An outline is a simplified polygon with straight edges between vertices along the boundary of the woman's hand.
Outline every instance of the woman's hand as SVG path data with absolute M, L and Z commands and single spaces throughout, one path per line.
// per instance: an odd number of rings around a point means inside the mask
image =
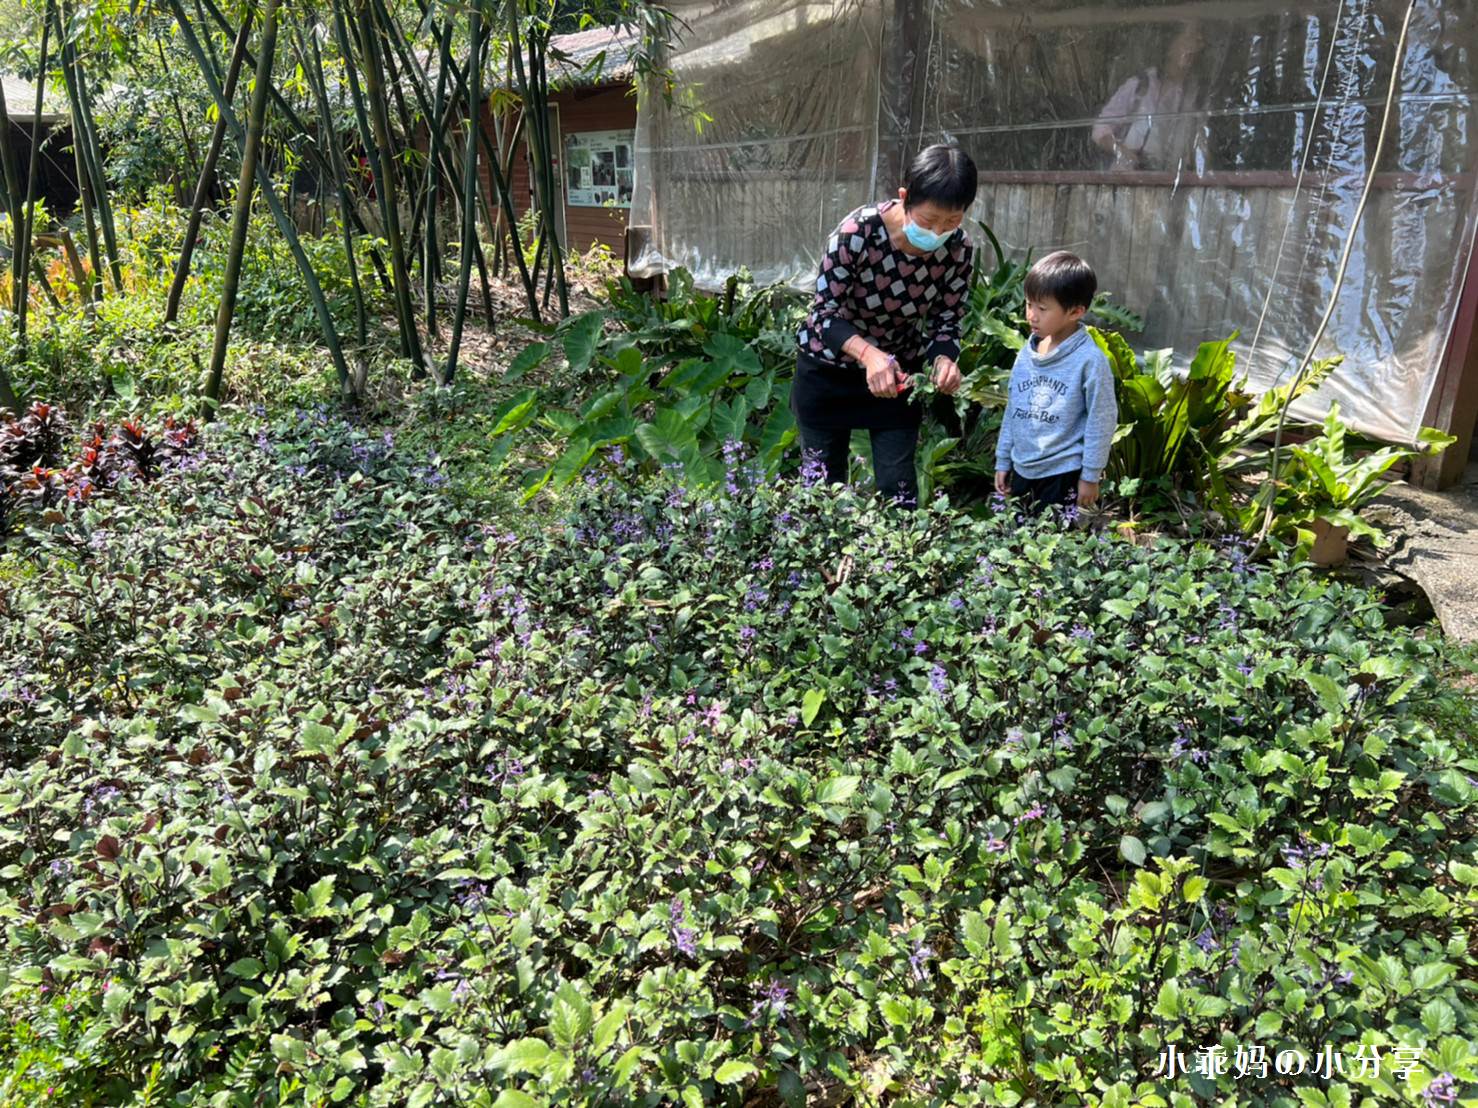
M 1092 509 L 1098 504 L 1100 490 L 1100 482 L 1090 482 L 1079 480 L 1077 502 L 1079 507 L 1083 509 Z
M 866 371 L 868 388 L 873 395 L 884 398 L 892 398 L 897 396 L 901 382 L 907 379 L 898 365 L 896 359 L 876 347 L 871 347 L 862 360 Z
M 956 363 L 947 356 L 941 355 L 934 360 L 934 372 L 933 381 L 939 391 L 947 395 L 953 395 L 958 389 L 962 382 L 962 375 Z
M 1011 491 L 1011 475 L 1009 470 L 995 470 L 995 486 L 996 492 L 1003 496 L 1009 496 Z

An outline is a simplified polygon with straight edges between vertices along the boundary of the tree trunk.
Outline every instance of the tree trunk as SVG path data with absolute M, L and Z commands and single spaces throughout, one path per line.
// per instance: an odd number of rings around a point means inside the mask
M 235 202 L 232 230 L 215 329 L 214 341 L 207 381 L 205 419 L 213 419 L 219 404 L 219 393 L 229 341 L 243 255 L 249 228 L 257 161 L 264 128 L 272 59 L 277 31 L 277 0 L 266 0 L 262 36 L 259 48 L 239 182 Z

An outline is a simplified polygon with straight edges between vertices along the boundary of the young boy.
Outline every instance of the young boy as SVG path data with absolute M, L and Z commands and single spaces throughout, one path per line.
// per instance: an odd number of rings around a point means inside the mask
M 1105 356 L 1081 324 L 1096 292 L 1096 277 L 1086 262 L 1069 252 L 1059 251 L 1041 258 L 1024 280 L 1031 337 L 1018 355 L 1008 385 L 1008 402 L 998 442 L 995 482 L 998 493 L 1019 498 L 1034 516 L 1050 505 L 1094 506 L 1118 421 L 1114 377 Z

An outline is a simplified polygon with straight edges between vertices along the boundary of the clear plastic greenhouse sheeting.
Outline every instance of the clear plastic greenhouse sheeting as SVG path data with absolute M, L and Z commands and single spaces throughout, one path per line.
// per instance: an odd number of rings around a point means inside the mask
M 1334 398 L 1355 427 L 1388 440 L 1412 441 L 1421 424 L 1457 309 L 1478 217 L 1473 95 L 1478 83 L 1478 0 L 1413 4 L 1399 67 L 1396 46 L 1409 7 L 1400 0 L 1346 0 L 1290 6 L 1255 0 L 1165 5 L 961 0 L 672 0 L 668 5 L 688 26 L 669 61 L 683 91 L 671 106 L 645 101 L 638 126 L 637 191 L 630 222 L 651 226 L 651 243 L 633 265 L 638 274 L 684 265 L 709 286 L 745 265 L 760 279 L 810 287 L 829 231 L 853 207 L 894 195 L 909 155 L 930 141 L 959 141 L 982 171 L 973 217 L 991 226 L 1009 253 L 1069 248 L 1088 257 L 1112 299 L 1144 315 L 1143 349 L 1173 347 L 1183 365 L 1199 343 L 1241 332 L 1236 349 L 1255 386 L 1263 389 L 1294 371 L 1332 300 L 1333 314 L 1316 354 L 1346 356 L 1340 372 L 1296 413 L 1316 419 Z M 1366 182 L 1371 186 L 1360 224 L 1350 233 Z M 1394 81 L 1395 107 L 1383 112 Z

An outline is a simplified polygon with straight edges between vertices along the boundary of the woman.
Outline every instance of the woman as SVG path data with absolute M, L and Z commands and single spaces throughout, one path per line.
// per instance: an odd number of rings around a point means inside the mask
M 1151 68 L 1125 81 L 1104 106 L 1092 131 L 1093 142 L 1114 156 L 1113 168 L 1180 171 L 1190 156 L 1190 167 L 1199 173 L 1202 169 L 1208 141 L 1204 118 L 1199 108 L 1201 93 L 1194 66 L 1205 42 L 1198 26 L 1189 23 L 1180 29 L 1170 44 L 1164 69 Z
M 923 408 L 905 396 L 907 378 L 927 364 L 940 391 L 951 395 L 959 386 L 959 329 L 972 274 L 974 249 L 961 224 L 975 196 L 978 176 L 974 162 L 957 146 L 940 144 L 925 148 L 910 165 L 897 199 L 856 209 L 837 226 L 821 263 L 812 310 L 798 333 L 797 368 L 790 399 L 803 450 L 820 453 L 830 482 L 846 481 L 850 431 L 865 427 L 869 432 L 878 491 L 912 508 L 918 499 L 914 457 Z

